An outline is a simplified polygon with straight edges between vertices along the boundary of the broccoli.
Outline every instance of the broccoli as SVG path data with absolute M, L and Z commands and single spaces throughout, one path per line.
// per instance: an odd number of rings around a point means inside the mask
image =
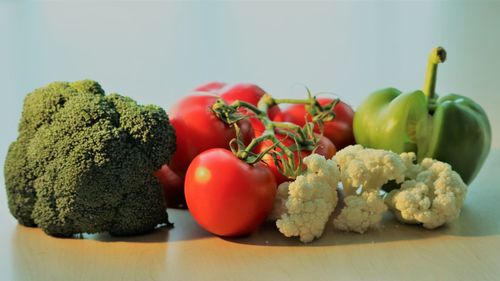
M 106 95 L 98 83 L 90 80 L 73 82 L 55 82 L 26 95 L 17 140 L 11 144 L 5 162 L 4 170 L 9 209 L 20 224 L 27 226 L 38 226 L 49 235 L 67 237 L 75 234 L 108 232 L 113 235 L 132 235 L 150 231 L 160 224 L 169 224 L 161 185 L 154 176 L 154 172 L 169 161 L 175 149 L 175 133 L 164 110 L 156 106 L 141 106 L 131 99 L 117 94 Z

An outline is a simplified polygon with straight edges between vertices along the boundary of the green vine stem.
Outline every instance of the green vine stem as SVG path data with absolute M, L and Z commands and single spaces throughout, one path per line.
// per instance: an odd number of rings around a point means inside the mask
M 256 106 L 247 102 L 238 100 L 230 104 L 226 104 L 221 98 L 211 108 L 218 118 L 229 125 L 234 126 L 237 137 L 231 141 L 230 146 L 233 153 L 240 159 L 250 164 L 254 164 L 261 160 L 267 154 L 271 155 L 276 166 L 280 172 L 290 178 L 294 178 L 302 172 L 302 159 L 297 151 L 308 150 L 313 151 L 316 147 L 319 139 L 313 131 L 314 124 L 307 121 L 304 127 L 288 122 L 277 122 L 270 119 L 267 114 L 268 109 L 272 106 L 283 103 L 292 104 L 303 104 L 307 106 L 312 116 L 313 120 L 321 126 L 322 122 L 329 120 L 335 117 L 332 109 L 338 101 L 332 103 L 325 106 L 321 106 L 315 97 L 308 92 L 308 99 L 274 99 L 270 94 L 265 94 L 261 98 Z M 254 138 L 247 146 L 243 143 L 238 124 L 238 122 L 248 118 L 257 118 L 264 125 L 264 131 L 261 136 Z M 253 152 L 258 145 L 265 141 L 269 141 L 274 143 L 265 150 L 257 154 Z M 286 146 L 276 135 L 277 133 L 293 140 L 295 145 Z M 244 108 L 251 112 L 253 115 L 244 114 L 239 109 Z

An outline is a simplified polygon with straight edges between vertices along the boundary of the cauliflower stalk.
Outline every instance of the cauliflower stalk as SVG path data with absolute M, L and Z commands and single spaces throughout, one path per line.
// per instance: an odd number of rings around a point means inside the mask
M 371 228 L 376 228 L 382 219 L 383 215 L 388 209 L 380 195 L 381 186 L 393 179 L 398 183 L 404 181 L 407 168 L 402 158 L 397 154 L 393 152 L 384 150 L 364 148 L 360 145 L 356 145 L 347 147 L 337 153 L 333 158 L 339 166 L 342 184 L 344 189 L 345 197 L 344 201 L 345 205 L 338 216 L 334 221 L 335 228 L 345 231 L 351 231 L 362 233 Z
M 460 211 L 464 203 L 467 187 L 459 175 L 453 170 L 449 164 L 428 158 L 424 159 L 420 165 L 413 164 L 416 158 L 414 154 L 409 154 L 402 156 L 407 158 L 406 162 L 408 167 L 407 175 L 410 179 L 404 182 L 400 189 L 394 190 L 389 193 L 386 198 L 386 202 L 399 220 L 405 223 L 421 223 L 425 228 L 432 229 L 451 222 L 460 215 Z
M 275 207 L 271 216 L 279 218 L 276 222 L 279 231 L 288 237 L 299 236 L 301 242 L 310 242 L 316 238 L 320 237 L 331 214 L 335 208 L 338 200 L 336 188 L 339 180 L 339 171 L 337 166 L 333 160 L 326 160 L 324 157 L 317 154 L 312 154 L 304 159 L 304 163 L 307 167 L 306 171 L 295 179 L 295 181 L 282 183 L 279 187 Z

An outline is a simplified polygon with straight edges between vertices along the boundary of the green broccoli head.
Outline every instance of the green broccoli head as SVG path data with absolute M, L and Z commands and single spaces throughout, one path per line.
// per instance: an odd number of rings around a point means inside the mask
M 5 176 L 9 207 L 12 214 L 23 225 L 40 227 L 48 234 L 56 236 L 70 236 L 74 234 L 106 232 L 116 235 L 130 235 L 150 231 L 160 224 L 168 223 L 162 188 L 153 173 L 169 161 L 175 149 L 175 133 L 164 110 L 155 106 L 141 106 L 131 99 L 117 94 L 105 95 L 99 84 L 93 81 L 86 80 L 72 83 L 56 82 L 35 91 L 26 97 L 17 140 L 10 145 L 5 164 Z

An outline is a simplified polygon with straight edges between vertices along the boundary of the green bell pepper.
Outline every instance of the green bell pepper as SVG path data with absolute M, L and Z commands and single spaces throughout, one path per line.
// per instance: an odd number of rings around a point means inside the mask
M 416 153 L 418 161 L 428 157 L 449 163 L 454 170 L 458 172 L 467 184 L 471 183 L 481 168 L 489 152 L 491 144 L 491 127 L 486 113 L 479 105 L 469 98 L 455 94 L 438 97 L 435 91 L 437 68 L 438 64 L 444 62 L 446 58 L 446 51 L 439 46 L 431 52 L 423 91 L 419 90 L 405 93 L 393 88 L 384 89 L 371 94 L 361 105 L 355 113 L 353 124 L 354 135 L 357 143 L 367 147 L 391 150 L 397 153 L 408 152 L 412 151 Z

